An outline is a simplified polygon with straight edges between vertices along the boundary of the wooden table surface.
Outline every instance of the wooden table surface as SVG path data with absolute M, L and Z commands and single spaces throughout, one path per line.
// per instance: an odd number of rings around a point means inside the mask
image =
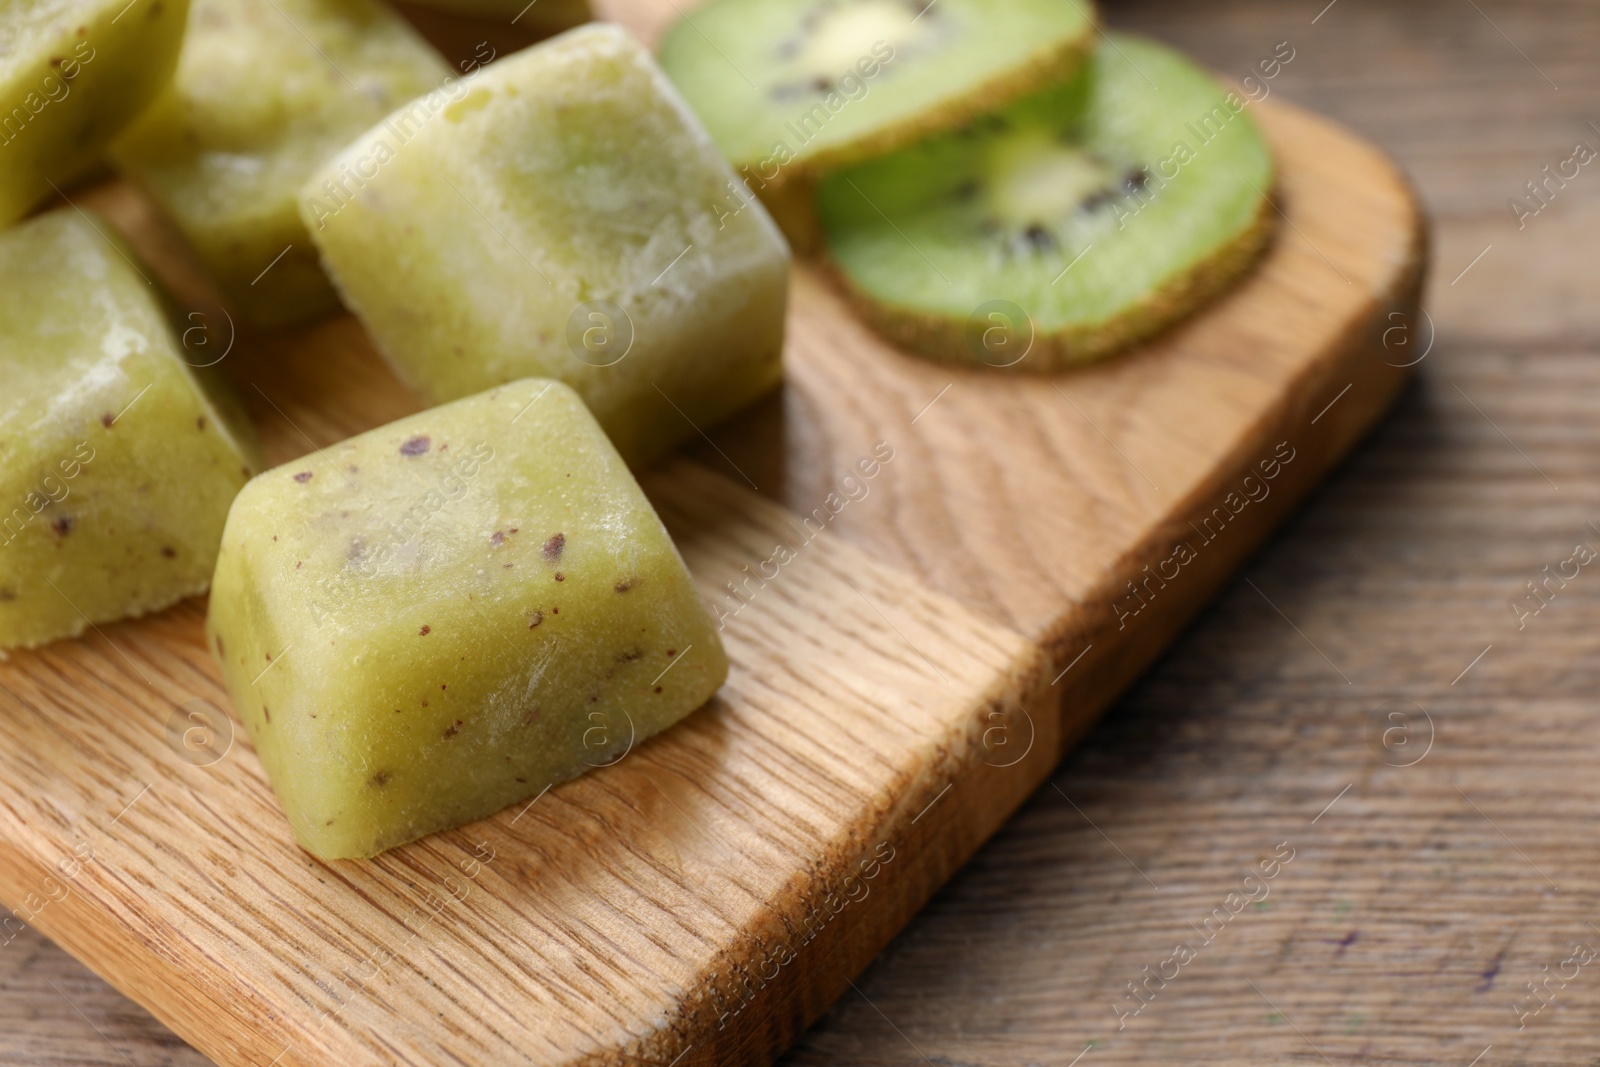
M 1191 2 L 1106 0 L 1107 22 L 1151 32 L 1240 77 L 1287 40 L 1295 56 L 1268 88 L 1344 121 L 1390 150 L 1411 172 L 1436 223 L 1429 323 L 1414 324 L 1419 380 L 1376 433 L 989 845 L 952 881 L 788 1057 L 788 1064 L 1054 1065 L 1128 1063 L 1580 1064 L 1600 1058 L 1600 857 L 1590 833 L 1600 791 L 1600 557 L 1600 464 L 1600 365 L 1594 361 L 1600 334 L 1600 163 L 1545 191 L 1546 207 L 1518 222 L 1506 202 L 1600 134 L 1600 4 L 1483 0 Z M 206 1060 L 31 930 L 0 950 L 0 1065 L 194 1065 Z M 1246 882 L 1276 852 L 1274 878 Z

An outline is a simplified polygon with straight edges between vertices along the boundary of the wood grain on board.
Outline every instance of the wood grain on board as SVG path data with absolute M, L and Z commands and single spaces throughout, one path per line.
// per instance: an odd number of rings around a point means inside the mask
M 198 602 L 0 665 L 0 898 L 221 1064 L 761 1062 L 783 1050 L 1045 776 L 1067 743 L 1156 655 L 1290 507 L 1367 428 L 1405 380 L 1383 331 L 1412 313 L 1421 273 L 1420 227 L 1410 192 L 1384 157 L 1335 126 L 1286 106 L 1257 110 L 1282 163 L 1282 234 L 1258 273 L 1206 315 L 1123 360 L 1052 379 L 953 373 L 889 350 L 859 326 L 810 269 L 796 270 L 786 387 L 690 460 L 675 460 L 644 479 L 709 601 L 784 542 L 797 556 L 728 620 L 732 678 L 716 700 L 676 729 L 532 804 L 362 863 L 321 863 L 295 849 L 246 737 L 210 765 L 185 763 L 167 742 L 168 719 L 187 700 L 226 702 L 201 642 Z M 348 318 L 271 341 L 244 342 L 227 363 L 278 462 L 415 409 L 416 402 L 383 368 Z M 115 219 L 181 294 L 196 300 L 193 279 L 145 201 L 115 185 L 82 198 Z M 799 525 L 880 440 L 895 456 L 818 536 L 797 545 Z

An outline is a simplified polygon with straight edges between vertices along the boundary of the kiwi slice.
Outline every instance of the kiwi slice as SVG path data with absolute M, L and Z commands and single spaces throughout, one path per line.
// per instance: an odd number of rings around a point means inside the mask
M 1220 292 L 1248 268 L 1272 236 L 1275 211 L 1267 197 L 1275 178 L 1271 153 L 1241 99 L 1173 50 L 1138 38 L 1111 34 L 1073 79 L 911 148 L 831 175 L 818 187 L 816 207 L 830 262 L 871 323 L 903 347 L 942 360 L 1046 371 L 1103 357 L 1163 329 Z
M 762 199 L 785 185 L 891 150 L 1015 100 L 1074 71 L 1090 51 L 1095 33 L 1091 0 L 769 0 L 711 0 L 671 25 L 660 44 L 660 63 L 726 155 Z

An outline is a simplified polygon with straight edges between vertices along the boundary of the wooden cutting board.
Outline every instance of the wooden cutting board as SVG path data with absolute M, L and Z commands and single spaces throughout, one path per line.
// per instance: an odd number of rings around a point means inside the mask
M 1045 777 L 1063 750 L 1157 653 L 1383 410 L 1431 339 L 1415 308 L 1423 264 L 1423 229 L 1408 186 L 1382 155 L 1335 126 L 1282 104 L 1254 107 L 1281 160 L 1282 233 L 1259 272 L 1204 316 L 1123 360 L 1047 379 L 958 372 L 890 351 L 863 329 L 812 269 L 795 271 L 786 388 L 644 480 L 708 600 L 726 611 L 731 680 L 709 707 L 613 764 L 481 822 L 363 862 L 320 863 L 295 847 L 247 738 L 219 711 L 228 704 L 201 639 L 202 601 L 0 663 L 0 897 L 15 910 L 0 926 L 1 943 L 25 922 L 41 929 L 220 1064 L 714 1064 L 769 1061 L 827 1006 L 918 907 Z M 358 324 L 345 318 L 271 341 L 239 340 L 225 361 L 278 463 L 412 411 L 418 403 L 379 363 Z M 73 198 L 112 217 L 190 307 L 205 307 L 203 288 L 148 204 L 126 187 L 109 184 Z M 794 554 L 769 581 L 747 582 L 781 545 Z M 660 9 L 620 12 L 648 36 Z M 845 481 L 877 448 L 877 476 Z

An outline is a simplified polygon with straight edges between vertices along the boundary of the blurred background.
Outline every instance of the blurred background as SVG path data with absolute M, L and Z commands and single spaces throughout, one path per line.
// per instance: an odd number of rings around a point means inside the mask
M 1295 55 L 1270 86 L 1273 97 L 1333 116 L 1384 147 L 1410 172 L 1433 222 L 1433 269 L 1426 302 L 1436 336 L 1402 402 L 1175 647 L 787 1056 L 788 1065 L 1061 1065 L 1157 1063 L 1570 1064 L 1600 1062 L 1600 852 L 1591 840 L 1600 786 L 1600 566 L 1587 566 L 1528 602 L 1528 586 L 1600 542 L 1600 163 L 1568 162 L 1600 151 L 1600 3 L 1492 0 L 1101 1 L 1107 24 L 1149 33 L 1238 78 L 1284 41 Z M 197 1065 L 207 1061 L 31 929 L 0 955 L 0 1064 Z M 1273 849 L 1292 857 L 1258 900 L 1141 1003 L 1126 988 L 1158 970 Z

